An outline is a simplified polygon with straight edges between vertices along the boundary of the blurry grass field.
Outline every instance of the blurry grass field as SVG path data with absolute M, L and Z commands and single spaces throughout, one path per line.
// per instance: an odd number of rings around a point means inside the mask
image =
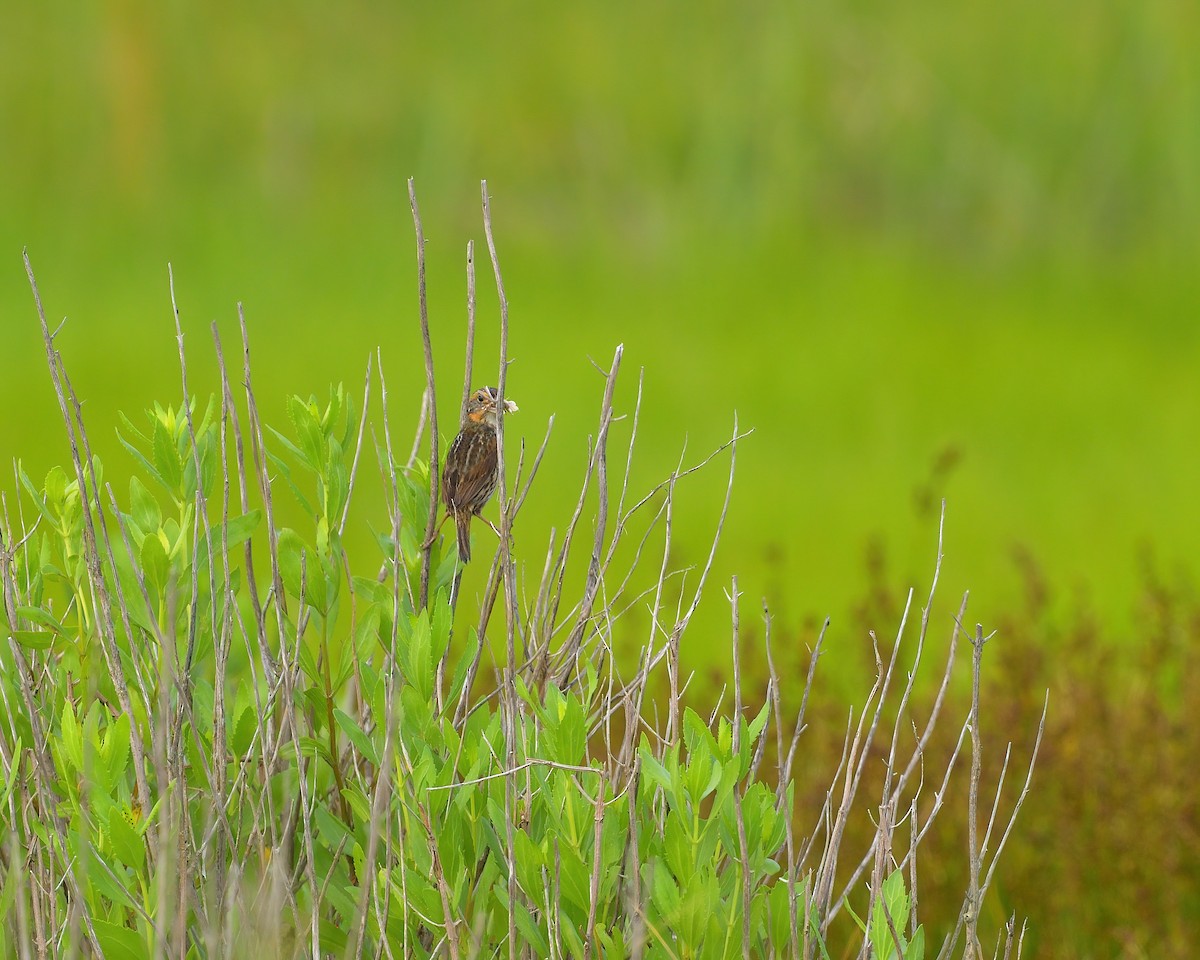
M 1047 943 L 1067 926 L 1078 957 L 1171 944 L 1185 957 L 1198 908 L 1186 860 L 1196 834 L 1187 770 L 1195 733 L 1157 693 L 1187 685 L 1196 668 L 1178 645 L 1193 634 L 1200 464 L 1200 279 L 1200 8 L 1176 0 L 936 5 L 761 2 L 749 5 L 339 5 L 24 5 L 5 12 L 0 44 L 0 461 L 20 459 L 34 479 L 69 459 L 19 252 L 28 245 L 49 316 L 70 318 L 58 340 L 110 481 L 124 489 L 117 417 L 181 395 L 166 270 L 172 262 L 195 395 L 217 389 L 208 325 L 215 320 L 234 353 L 237 301 L 245 302 L 264 421 L 283 423 L 287 395 L 361 389 L 368 354 L 382 349 L 398 445 L 408 449 L 423 384 L 412 232 L 404 181 L 415 176 L 428 242 L 429 296 L 444 425 L 453 423 L 465 326 L 464 249 L 470 237 L 480 246 L 477 383 L 493 381 L 497 310 L 480 228 L 478 180 L 487 177 L 513 322 L 508 392 L 522 404 L 507 437 L 536 446 L 552 413 L 556 432 L 515 539 L 530 576 L 572 509 L 604 382 L 592 367 L 626 344 L 617 407 L 631 413 L 639 366 L 646 391 L 631 484 L 643 491 L 684 460 L 699 461 L 740 425 L 756 432 L 739 446 L 733 500 L 712 583 L 738 573 L 748 610 L 770 599 L 786 667 L 803 664 L 814 621 L 834 616 L 823 674 L 859 698 L 871 681 L 866 628 L 893 629 L 879 599 L 929 587 L 940 497 L 948 498 L 943 599 L 972 589 L 971 619 L 1010 627 L 1000 697 L 1041 704 L 1041 685 L 1053 683 L 1045 797 L 1036 782 L 1029 834 L 1046 842 L 1020 848 L 1011 900 L 1020 913 L 1040 902 Z M 682 486 L 677 557 L 702 563 L 725 486 L 722 465 Z M 728 657 L 728 608 L 711 588 L 690 631 L 684 661 L 700 668 Z M 1031 583 L 1049 592 L 1049 607 L 1024 615 Z M 1079 817 L 1075 805 L 1113 792 L 1113 806 Z M 1141 792 L 1126 784 L 1157 782 L 1156 764 L 1180 778 Z M 1108 850 L 1074 873 L 1079 849 Z M 372 536 L 351 517 L 350 549 Z M 623 451 L 629 421 L 616 425 L 611 448 Z M 1019 547 L 1038 564 L 1036 577 L 1015 558 Z
M 526 411 L 514 426 L 534 438 L 553 412 L 565 437 L 578 434 L 596 406 L 598 382 L 588 363 L 627 343 L 627 363 L 646 366 L 647 413 L 635 478 L 657 481 L 687 443 L 696 457 L 728 435 L 734 409 L 757 434 L 745 445 L 720 574 L 735 571 L 792 617 L 841 613 L 858 591 L 867 542 L 883 542 L 896 579 L 924 577 L 934 533 L 931 512 L 914 516 L 914 491 L 949 497 L 955 570 L 1002 608 L 1018 588 L 1011 547 L 1027 544 L 1065 597 L 1080 589 L 1106 618 L 1128 617 L 1140 543 L 1151 544 L 1167 564 L 1189 560 L 1200 531 L 1193 500 L 1200 459 L 1194 439 L 1200 347 L 1196 326 L 1200 147 L 1195 11 L 1183 3 L 1017 4 L 1003 10 L 767 3 L 744 9 L 609 8 L 533 3 L 491 12 L 459 3 L 409 9 L 353 4 L 335 17 L 316 7 L 299 9 L 69 5 L 12 11 L 0 40 L 0 120 L 9 149 L 0 188 L 4 349 L 0 353 L 0 450 L 39 470 L 63 459 L 18 251 L 28 244 L 52 313 L 71 317 L 61 343 L 94 410 L 100 451 L 115 451 L 115 413 L 179 395 L 165 268 L 174 262 L 185 327 L 194 345 L 213 319 L 232 331 L 235 301 L 244 300 L 259 353 L 264 402 L 281 405 L 286 392 L 360 382 L 368 352 L 381 345 L 398 400 L 419 394 L 412 242 L 402 182 L 415 174 L 428 222 L 434 332 L 440 357 L 457 357 L 463 333 L 463 246 L 478 230 L 476 179 L 491 180 L 514 315 L 512 390 Z M 545 482 L 561 483 L 585 452 L 552 444 Z M 574 491 L 564 491 L 560 508 L 527 518 L 532 543 L 568 510 Z M 192 350 L 200 391 L 213 387 L 205 350 Z M 929 476 L 948 451 L 959 459 L 947 476 Z M 681 548 L 702 551 L 709 531 L 694 530 Z
M 655 271 L 613 260 L 583 267 L 531 254 L 508 257 L 515 330 L 510 392 L 523 404 L 512 433 L 536 445 L 552 412 L 558 419 L 541 482 L 562 492 L 538 500 L 523 522 L 522 546 L 537 556 L 552 524 L 561 530 L 578 491 L 566 485 L 587 454 L 580 439 L 593 429 L 601 382 L 587 358 L 606 363 L 616 342 L 626 342 L 626 369 L 646 366 L 644 415 L 632 475 L 642 489 L 669 473 L 687 442 L 687 460 L 697 460 L 729 435 L 734 411 L 755 433 L 741 448 L 731 517 L 716 573 L 738 573 L 756 594 L 767 595 L 785 623 L 832 613 L 837 624 L 861 591 L 868 542 L 883 543 L 891 582 L 927 584 L 938 497 L 949 497 L 951 587 L 988 595 L 991 616 L 1020 596 L 1013 547 L 1023 544 L 1036 555 L 1065 602 L 1085 601 L 1109 622 L 1127 622 L 1143 543 L 1167 563 L 1186 562 L 1200 534 L 1200 517 L 1190 508 L 1199 465 L 1194 441 L 1196 348 L 1155 278 L 1118 277 L 1063 289 L 940 276 L 932 264 L 900 264 L 871 250 L 819 254 L 807 263 L 700 257 Z M 286 390 L 323 394 L 333 380 L 358 390 L 368 352 L 380 344 L 397 409 L 412 417 L 420 392 L 420 364 L 411 288 L 411 240 L 397 210 L 392 233 L 380 228 L 368 244 L 376 274 L 351 283 L 339 266 L 314 259 L 301 268 L 261 261 L 262 274 L 224 280 L 220 262 L 174 263 L 196 391 L 214 386 L 207 320 L 216 317 L 229 342 L 235 338 L 233 300 L 244 295 L 266 403 L 281 411 Z M 116 413 L 178 397 L 179 379 L 164 268 L 152 263 L 129 277 L 130 288 L 96 302 L 87 277 L 56 279 L 56 264 L 37 256 L 51 310 L 70 316 L 60 343 L 71 360 L 101 456 L 117 467 Z M 10 282 L 8 344 L 2 361 L 5 410 L 4 447 L 38 476 L 66 454 L 25 291 Z M 443 391 L 443 424 L 452 422 L 464 315 L 461 239 L 453 236 L 431 249 L 432 296 Z M 700 477 L 685 495 L 719 504 L 724 479 L 717 471 Z M 701 559 L 710 529 L 684 530 L 679 549 Z M 635 377 L 623 383 L 625 410 L 632 411 Z M 481 357 L 494 357 L 494 332 L 486 332 Z M 395 426 L 410 439 L 412 422 Z M 482 303 L 495 296 L 481 283 Z

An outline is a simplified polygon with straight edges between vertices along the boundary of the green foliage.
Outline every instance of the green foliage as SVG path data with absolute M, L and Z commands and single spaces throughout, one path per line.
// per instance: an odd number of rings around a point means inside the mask
M 496 688 L 480 691 L 477 670 L 491 646 L 488 618 L 467 629 L 456 599 L 462 583 L 453 536 L 424 548 L 431 475 L 422 463 L 405 470 L 377 450 L 392 495 L 373 557 L 350 554 L 342 541 L 363 430 L 351 398 L 338 386 L 325 404 L 292 397 L 286 434 L 235 418 L 225 405 L 154 407 L 142 428 L 124 419 L 120 438 L 137 468 L 122 499 L 106 483 L 98 457 L 72 471 L 53 469 L 41 484 L 17 471 L 32 521 L 18 531 L 4 527 L 0 571 L 8 645 L 0 654 L 1 799 L 11 868 L 0 891 L 0 934 L 113 956 L 338 955 L 468 956 L 505 950 L 510 938 L 537 956 L 683 958 L 782 957 L 801 936 L 809 956 L 824 955 L 831 901 L 812 897 L 813 885 L 836 874 L 837 845 L 824 854 L 826 872 L 796 862 L 796 782 L 769 783 L 758 764 L 775 739 L 771 694 L 756 711 L 705 718 L 672 694 L 665 731 L 631 709 L 653 688 L 647 673 L 619 682 L 599 628 L 614 616 L 611 606 L 594 614 L 580 647 L 543 648 L 519 606 L 505 608 L 490 633 L 510 630 L 519 657 Z M 906 934 L 910 903 L 898 870 L 875 898 L 862 935 L 878 957 L 923 958 L 924 928 Z M 305 519 L 296 528 L 268 525 L 282 495 L 296 501 Z M 430 602 L 417 601 L 427 560 Z M 566 650 L 574 668 L 552 671 Z
M 503 710 L 486 701 L 457 725 L 452 708 L 466 692 L 466 666 L 479 647 L 475 639 L 447 685 L 439 669 L 451 646 L 450 565 L 438 564 L 430 608 L 413 610 L 420 535 L 406 519 L 398 542 L 380 541 L 400 580 L 352 576 L 340 542 L 358 417 L 340 386 L 326 404 L 291 399 L 292 436 L 270 431 L 283 453 L 266 453 L 274 473 L 308 514 L 309 528 L 263 536 L 264 505 L 227 519 L 212 502 L 221 448 L 217 406 L 149 410 L 145 429 L 125 419 L 121 439 L 140 470 L 112 511 L 97 509 L 96 490 L 105 489 L 98 460 L 84 472 L 88 495 L 58 467 L 39 486 L 21 471 L 21 485 L 41 519 L 16 553 L 5 580 L 20 602 L 7 612 L 5 626 L 24 654 L 55 664 L 54 681 L 38 684 L 36 726 L 21 712 L 7 718 L 19 732 L 5 773 L 4 796 L 55 798 L 41 816 L 8 824 L 20 846 L 50 850 L 86 909 L 96 943 L 108 956 L 149 956 L 163 940 L 162 870 L 200 889 L 233 863 L 265 876 L 283 851 L 268 835 L 282 824 L 268 810 L 296 798 L 304 805 L 306 854 L 321 886 L 299 883 L 293 892 L 300 918 L 313 911 L 322 950 L 343 951 L 358 919 L 366 942 L 425 956 L 449 924 L 502 943 L 511 922 L 541 956 L 553 939 L 577 957 L 590 920 L 606 955 L 619 955 L 633 934 L 626 905 L 633 885 L 645 884 L 639 923 L 655 934 L 646 956 L 740 956 L 740 882 L 750 872 L 754 949 L 766 952 L 782 910 L 779 857 L 788 811 L 763 784 L 748 779 L 750 750 L 764 732 L 765 709 L 752 723 L 740 718 L 742 748 L 734 754 L 731 719 L 721 718 L 715 735 L 688 709 L 682 741 L 658 756 L 644 736 L 638 754 L 643 777 L 620 785 L 590 755 L 588 740 L 606 695 L 592 667 L 580 690 L 519 686 L 521 706 L 507 751 Z M 284 593 L 272 596 L 278 614 L 259 621 L 283 659 L 294 649 L 290 703 L 283 703 L 247 656 L 227 678 L 220 703 L 213 686 L 218 654 L 227 658 L 232 621 L 251 615 L 249 549 L 269 552 Z M 422 519 L 428 500 L 428 473 L 397 474 L 400 515 Z M 20 668 L 5 654 L 6 704 L 21 703 Z M 749 858 L 739 857 L 733 798 L 742 793 Z M 135 732 L 150 794 L 140 796 L 132 746 Z M 91 536 L 99 534 L 100 581 L 90 577 Z M 381 823 L 394 830 L 388 855 L 377 852 Z M 383 911 L 359 909 L 367 894 L 392 904 Z M 178 862 L 179 849 L 204 852 L 204 864 Z M 12 924 L 15 887 L 6 887 L 5 926 Z M 52 780 L 39 777 L 34 756 L 50 764 Z M 119 654 L 115 672 L 103 649 L 111 642 Z M 271 741 L 286 716 L 293 733 Z M 199 930 L 205 920 L 193 906 L 188 923 Z M 121 613 L 103 612 L 100 590 Z M 354 610 L 348 625 L 340 607 L 348 597 Z M 516 863 L 511 893 L 504 864 Z M 298 920 L 288 937 L 305 935 Z
M 871 955 L 882 960 L 925 960 L 925 942 L 924 927 L 918 926 L 909 937 L 906 932 L 906 924 L 910 914 L 911 903 L 901 871 L 896 870 L 885 879 L 877 896 L 873 898 L 869 925 L 865 923 L 854 913 L 852 907 L 847 908 L 858 926 L 866 934 L 871 947 Z

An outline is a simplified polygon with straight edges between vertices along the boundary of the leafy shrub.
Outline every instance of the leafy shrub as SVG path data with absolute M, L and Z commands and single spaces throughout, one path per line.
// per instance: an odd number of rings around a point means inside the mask
M 695 469 L 682 469 L 637 500 L 621 486 L 610 526 L 606 445 L 621 349 L 611 367 L 578 508 L 522 603 L 510 535 L 541 459 L 518 462 L 512 495 L 501 483 L 499 543 L 471 626 L 453 544 L 435 538 L 438 435 L 428 464 L 395 456 L 385 404 L 374 450 L 388 493 L 374 520 L 381 557 L 349 556 L 342 543 L 363 449 L 371 378 L 361 408 L 338 386 L 325 404 L 293 397 L 288 431 L 269 430 L 258 418 L 245 339 L 244 398 L 236 398 L 218 341 L 222 390 L 202 411 L 193 398 L 123 423 L 122 438 L 136 469 L 119 497 L 90 449 L 80 407 L 43 318 L 47 354 L 75 457 L 39 483 L 19 470 L 22 497 L 5 507 L 0 563 L 6 636 L 0 706 L 5 879 L 0 900 L 6 951 L 117 956 L 305 956 L 768 957 L 822 957 L 841 908 L 857 921 L 862 949 L 878 957 L 924 957 L 926 935 L 915 914 L 916 859 L 970 732 L 969 886 L 941 954 L 979 955 L 979 910 L 1029 778 L 1010 816 L 982 824 L 979 692 L 984 635 L 972 636 L 974 696 L 936 793 L 921 793 L 925 749 L 943 711 L 941 697 L 918 719 L 910 698 L 927 637 L 933 593 L 917 631 L 910 626 L 911 592 L 892 648 L 875 642 L 877 678 L 864 706 L 850 714 L 841 756 L 815 827 L 797 829 L 795 803 L 805 711 L 785 726 L 774 666 L 758 709 L 748 712 L 740 672 L 740 595 L 732 582 L 733 710 L 687 708 L 679 647 L 710 569 L 671 612 L 671 537 L 675 487 Z M 613 655 L 613 625 L 632 602 L 649 604 L 656 630 L 631 667 Z M 564 575 L 591 484 L 598 507 L 579 596 Z M 645 594 L 630 579 L 644 551 L 659 545 L 658 574 Z M 286 490 L 306 518 L 301 530 L 280 526 L 278 496 Z M 913 631 L 912 668 L 901 685 L 897 654 Z M 868 801 L 862 789 L 870 759 L 881 789 Z M 626 537 L 637 546 L 625 567 L 613 560 Z M 863 845 L 847 842 L 860 821 L 874 823 Z M 735 423 L 728 451 L 731 484 L 739 432 Z M 805 702 L 821 648 L 812 649 Z M 1010 922 L 1005 949 L 1021 946 Z

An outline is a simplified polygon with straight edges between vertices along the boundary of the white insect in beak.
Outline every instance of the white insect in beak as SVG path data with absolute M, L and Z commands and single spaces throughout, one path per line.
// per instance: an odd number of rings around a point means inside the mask
M 519 409 L 518 405 L 513 401 L 506 399 L 504 405 L 506 413 L 510 413 L 517 412 Z

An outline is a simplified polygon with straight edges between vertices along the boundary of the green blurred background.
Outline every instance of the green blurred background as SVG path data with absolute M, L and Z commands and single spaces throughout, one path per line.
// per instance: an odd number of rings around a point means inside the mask
M 117 415 L 180 395 L 167 277 L 172 262 L 196 393 L 215 389 L 208 324 L 216 319 L 233 353 L 237 301 L 244 301 L 253 339 L 258 395 L 268 421 L 281 422 L 284 396 L 361 383 L 368 353 L 382 347 L 397 432 L 407 450 L 422 384 L 412 230 L 404 181 L 415 176 L 428 241 L 430 304 L 445 424 L 452 423 L 461 382 L 465 241 L 482 241 L 478 181 L 487 177 L 513 321 L 509 394 L 522 404 L 509 429 L 536 444 L 551 412 L 558 417 L 540 488 L 519 531 L 536 576 L 548 529 L 569 517 L 602 385 L 588 358 L 607 365 L 617 342 L 626 344 L 622 405 L 630 410 L 638 367 L 645 366 L 645 403 L 633 476 L 640 491 L 672 469 L 685 442 L 694 461 L 730 435 L 734 413 L 757 432 L 741 446 L 731 516 L 713 577 L 738 573 L 747 597 L 769 596 L 785 631 L 830 613 L 842 643 L 864 642 L 854 611 L 873 577 L 926 590 L 935 555 L 938 497 L 949 498 L 944 596 L 972 587 L 974 617 L 986 621 L 1021 601 L 1026 588 L 1014 549 L 1036 556 L 1057 607 L 1091 610 L 1117 639 L 1134 631 L 1139 551 L 1149 548 L 1166 568 L 1190 571 L 1200 539 L 1199 444 L 1200 6 L 1164 0 L 920 4 L 801 2 L 722 4 L 151 4 L 110 2 L 9 5 L 0 34 L 0 322 L 0 453 L 38 475 L 68 457 L 19 253 L 28 246 L 51 319 L 70 317 L 59 341 L 110 477 L 129 466 L 114 437 Z M 680 562 L 701 561 L 720 505 L 725 468 L 717 465 L 683 493 Z M 702 606 L 694 657 L 725 658 L 727 613 L 719 589 Z M 495 289 L 480 259 L 480 369 L 495 370 Z
M 512 426 L 536 440 L 550 412 L 559 415 L 546 486 L 574 484 L 600 388 L 588 361 L 626 343 L 626 386 L 646 366 L 646 405 L 637 475 L 644 485 L 674 465 L 685 436 L 695 457 L 730 433 L 733 411 L 758 432 L 745 446 L 719 574 L 738 571 L 749 594 L 769 593 L 788 616 L 839 614 L 857 593 L 868 538 L 884 543 L 897 578 L 929 579 L 937 525 L 919 500 L 948 495 L 949 592 L 969 584 L 985 611 L 1005 608 L 1018 590 L 1010 549 L 1025 543 L 1063 588 L 1084 590 L 1107 617 L 1128 617 L 1137 544 L 1153 543 L 1171 563 L 1192 556 L 1198 537 L 1196 253 L 1200 252 L 1200 83 L 1195 5 L 1165 2 L 921 5 L 758 2 L 738 5 L 476 4 L 142 4 L 123 1 L 11 7 L 0 35 L 2 314 L 0 451 L 40 469 L 65 457 L 19 252 L 28 245 L 52 317 L 70 317 L 61 342 L 101 450 L 114 450 L 115 413 L 179 395 L 165 264 L 172 261 L 199 393 L 212 388 L 208 323 L 234 334 L 235 301 L 247 304 L 263 404 L 361 378 L 368 352 L 381 345 L 398 410 L 414 409 L 420 386 L 412 235 L 404 179 L 415 176 L 429 240 L 430 300 L 448 423 L 460 383 L 465 239 L 481 239 L 477 180 L 489 178 L 514 323 L 511 391 L 525 412 Z M 702 500 L 682 548 L 701 553 L 715 508 Z M 562 519 L 567 492 L 528 521 L 536 531 Z M 494 322 L 494 295 L 484 262 L 480 287 L 485 320 Z M 495 333 L 481 342 L 491 370 Z

